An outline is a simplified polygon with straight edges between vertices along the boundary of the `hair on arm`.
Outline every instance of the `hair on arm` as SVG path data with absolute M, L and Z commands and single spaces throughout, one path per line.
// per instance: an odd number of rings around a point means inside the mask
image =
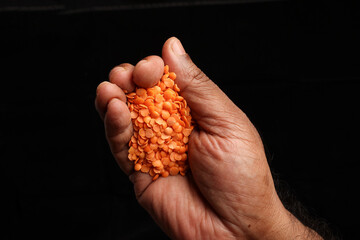
M 279 175 L 273 172 L 272 173 L 274 180 L 275 187 L 279 197 L 286 209 L 290 212 L 304 225 L 309 228 L 308 235 L 309 236 L 316 233 L 312 232 L 314 231 L 326 240 L 338 240 L 342 239 L 339 233 L 335 232 L 330 228 L 329 223 L 325 219 L 312 215 L 305 207 L 296 197 L 295 193 L 291 189 L 288 183 L 280 179 Z

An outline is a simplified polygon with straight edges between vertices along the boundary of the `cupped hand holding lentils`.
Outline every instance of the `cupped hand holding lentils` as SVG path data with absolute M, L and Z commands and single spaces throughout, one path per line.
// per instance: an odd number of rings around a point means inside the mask
M 95 106 L 104 122 L 105 134 L 111 151 L 120 168 L 127 174 L 134 187 L 134 191 L 138 201 L 168 236 L 174 239 L 285 239 L 323 239 L 314 230 L 306 226 L 284 207 L 276 191 L 261 139 L 257 131 L 244 112 L 231 101 L 222 90 L 201 71 L 192 61 L 177 38 L 173 37 L 165 42 L 162 51 L 162 56 L 148 56 L 135 65 L 124 63 L 113 68 L 109 75 L 109 80 L 98 85 Z

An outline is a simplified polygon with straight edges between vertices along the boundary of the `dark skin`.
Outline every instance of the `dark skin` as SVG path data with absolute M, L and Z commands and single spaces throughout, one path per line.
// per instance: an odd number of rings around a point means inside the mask
M 135 193 L 139 203 L 144 207 L 168 236 L 175 239 L 300 239 L 322 239 L 317 233 L 306 227 L 284 208 L 276 192 L 272 176 L 267 161 L 261 139 L 256 129 L 247 117 L 191 60 L 178 39 L 173 37 L 167 40 L 163 46 L 162 57 L 150 56 L 133 65 L 125 63 L 114 68 L 109 75 L 110 82 L 102 82 L 97 89 L 96 108 L 104 121 L 106 136 L 112 152 L 121 169 L 127 174 L 134 185 Z M 164 63 L 168 64 L 171 70 L 177 74 L 176 82 L 181 90 L 181 94 L 187 101 L 191 109 L 191 113 L 198 126 L 190 136 L 188 158 L 192 173 L 185 176 L 171 176 L 153 181 L 148 174 L 133 171 L 133 163 L 127 159 L 128 143 L 133 132 L 130 116 L 123 90 L 134 91 L 135 85 L 146 88 L 155 85 L 162 75 Z

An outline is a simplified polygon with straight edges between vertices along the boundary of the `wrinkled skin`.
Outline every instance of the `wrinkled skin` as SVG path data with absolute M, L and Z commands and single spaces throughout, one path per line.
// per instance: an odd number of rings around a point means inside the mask
M 284 208 L 277 195 L 259 134 L 245 114 L 200 70 L 196 66 L 185 52 L 179 40 L 173 37 L 167 40 L 163 46 L 162 57 L 150 56 L 141 61 L 135 66 L 128 64 L 121 64 L 111 71 L 109 77 L 110 82 L 102 82 L 97 89 L 96 107 L 105 125 L 106 136 L 112 152 L 120 167 L 129 177 L 134 184 L 135 193 L 139 202 L 150 214 L 157 223 L 171 238 L 180 239 L 292 239 L 310 234 L 314 239 L 319 238 L 314 232 L 304 226 Z M 178 75 L 176 81 L 181 90 L 181 94 L 187 101 L 191 109 L 191 113 L 198 125 L 190 136 L 188 158 L 192 173 L 185 176 L 171 176 L 153 181 L 149 175 L 133 171 L 133 165 L 127 158 L 127 144 L 133 132 L 129 111 L 126 105 L 126 98 L 122 89 L 133 91 L 136 85 L 143 87 L 151 87 L 162 77 L 164 62 Z

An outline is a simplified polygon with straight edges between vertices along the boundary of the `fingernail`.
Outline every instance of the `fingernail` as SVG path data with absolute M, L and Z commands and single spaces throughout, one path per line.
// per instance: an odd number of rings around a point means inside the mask
M 172 49 L 175 54 L 178 55 L 184 55 L 186 53 L 180 41 L 179 40 L 175 40 L 172 45 Z
M 116 70 L 119 71 L 126 71 L 127 69 L 123 67 L 119 66 L 118 66 Z
M 148 60 L 147 59 L 143 59 L 141 60 L 136 64 L 138 65 L 143 64 L 148 62 Z

